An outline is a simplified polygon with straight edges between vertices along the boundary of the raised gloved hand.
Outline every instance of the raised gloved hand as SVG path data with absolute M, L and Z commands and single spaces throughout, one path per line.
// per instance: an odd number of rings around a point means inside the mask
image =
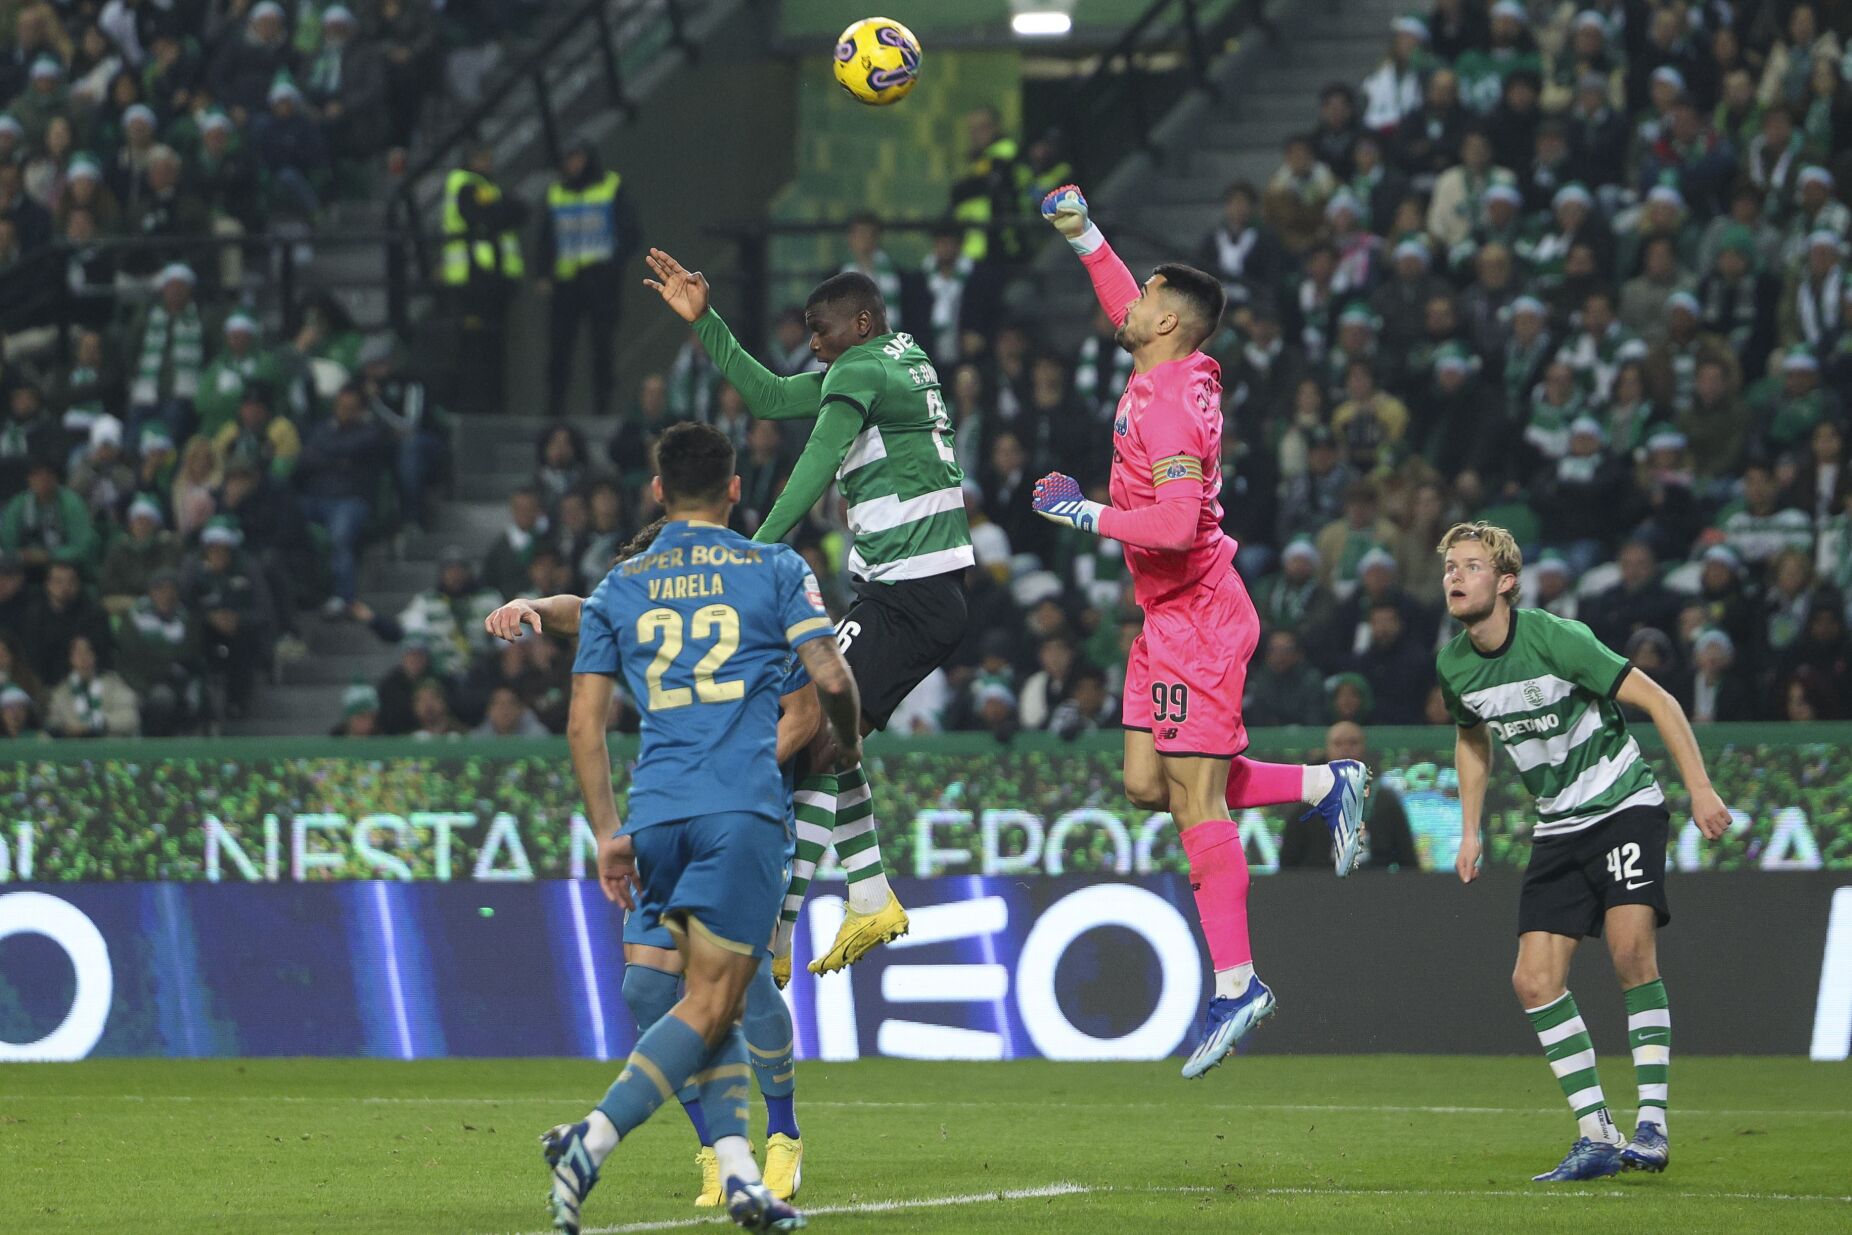
M 1056 472 L 1048 475 L 1037 482 L 1033 491 L 1032 504 L 1036 513 L 1053 522 L 1062 523 L 1086 532 L 1098 534 L 1100 513 L 1105 509 L 1103 504 L 1085 499 L 1077 481 L 1072 477 Z

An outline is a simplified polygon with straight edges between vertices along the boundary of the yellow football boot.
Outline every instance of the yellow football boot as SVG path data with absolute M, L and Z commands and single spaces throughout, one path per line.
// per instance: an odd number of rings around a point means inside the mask
M 716 1152 L 711 1146 L 702 1146 L 697 1153 L 697 1164 L 701 1172 L 702 1180 L 701 1190 L 694 1203 L 696 1207 L 715 1207 L 721 1203 L 721 1184 Z
M 781 1200 L 790 1200 L 795 1197 L 801 1185 L 803 1154 L 802 1139 L 795 1139 L 780 1133 L 769 1136 L 763 1175 L 764 1181 L 773 1196 Z
M 909 928 L 908 916 L 891 890 L 887 903 L 873 914 L 861 914 L 852 909 L 848 910 L 834 942 L 827 953 L 809 964 L 809 971 L 819 974 L 835 972 L 855 963 L 875 947 L 905 935 Z

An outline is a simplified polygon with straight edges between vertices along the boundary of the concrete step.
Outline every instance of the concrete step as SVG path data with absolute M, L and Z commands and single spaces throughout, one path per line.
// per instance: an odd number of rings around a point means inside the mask
M 341 696 L 348 683 L 301 685 L 261 691 L 254 701 L 244 723 L 263 722 L 265 727 L 254 732 L 321 732 L 333 726 L 340 718 Z M 309 727 L 284 730 L 275 727 L 275 722 L 306 721 Z
M 378 650 L 368 652 L 318 653 L 284 668 L 285 686 L 292 691 L 305 686 L 345 686 L 357 681 L 374 682 L 390 670 L 398 660 L 396 650 L 388 645 L 380 644 L 369 635 L 368 639 Z

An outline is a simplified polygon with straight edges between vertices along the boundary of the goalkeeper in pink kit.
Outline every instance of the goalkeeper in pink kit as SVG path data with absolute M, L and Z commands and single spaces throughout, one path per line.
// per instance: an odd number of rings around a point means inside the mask
M 1202 1038 L 1182 1068 L 1185 1077 L 1198 1077 L 1221 1062 L 1248 1031 L 1274 1011 L 1274 993 L 1254 975 L 1247 916 L 1249 873 L 1232 809 L 1304 802 L 1332 828 L 1337 875 L 1349 874 L 1360 855 L 1368 771 L 1354 759 L 1307 766 L 1260 763 L 1247 758 L 1242 703 L 1247 666 L 1259 640 L 1259 617 L 1233 564 L 1237 546 L 1220 528 L 1222 413 L 1219 364 L 1198 350 L 1218 329 L 1226 299 L 1215 277 L 1183 264 L 1161 264 L 1141 288 L 1092 222 L 1080 189 L 1068 184 L 1048 194 L 1041 211 L 1077 251 L 1135 369 L 1115 414 L 1109 506 L 1086 500 L 1072 477 L 1051 473 L 1034 488 L 1034 510 L 1045 518 L 1121 542 L 1146 624 L 1129 653 L 1124 692 L 1125 790 L 1135 806 L 1171 813 L 1179 827 L 1216 981 Z

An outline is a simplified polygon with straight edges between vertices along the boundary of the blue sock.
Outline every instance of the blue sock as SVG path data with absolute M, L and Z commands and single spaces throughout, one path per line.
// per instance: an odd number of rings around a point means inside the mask
M 800 1135 L 794 1112 L 794 1034 L 789 1009 L 772 979 L 769 960 L 763 963 L 748 988 L 743 1025 L 751 1063 L 764 1099 L 767 1114 L 766 1135 L 781 1134 L 797 1139 Z
M 646 1031 L 664 1017 L 679 1000 L 681 979 L 678 975 L 640 964 L 626 964 L 621 984 L 622 996 L 636 1023 L 639 1040 Z M 677 1095 L 702 1145 L 710 1145 L 698 1095 L 692 1086 L 684 1086 Z
M 746 1043 L 740 1028 L 736 1024 L 708 1054 L 704 1063 L 691 1079 L 700 1091 L 703 1108 L 716 1141 L 731 1136 L 746 1137 L 748 1133 L 748 1103 L 750 1095 L 750 1070 L 746 1063 Z
M 688 1081 L 711 1053 L 700 1033 L 673 1015 L 662 1017 L 642 1035 L 619 1076 L 596 1107 L 610 1119 L 621 1138 L 646 1121 L 674 1093 L 677 1086 Z

